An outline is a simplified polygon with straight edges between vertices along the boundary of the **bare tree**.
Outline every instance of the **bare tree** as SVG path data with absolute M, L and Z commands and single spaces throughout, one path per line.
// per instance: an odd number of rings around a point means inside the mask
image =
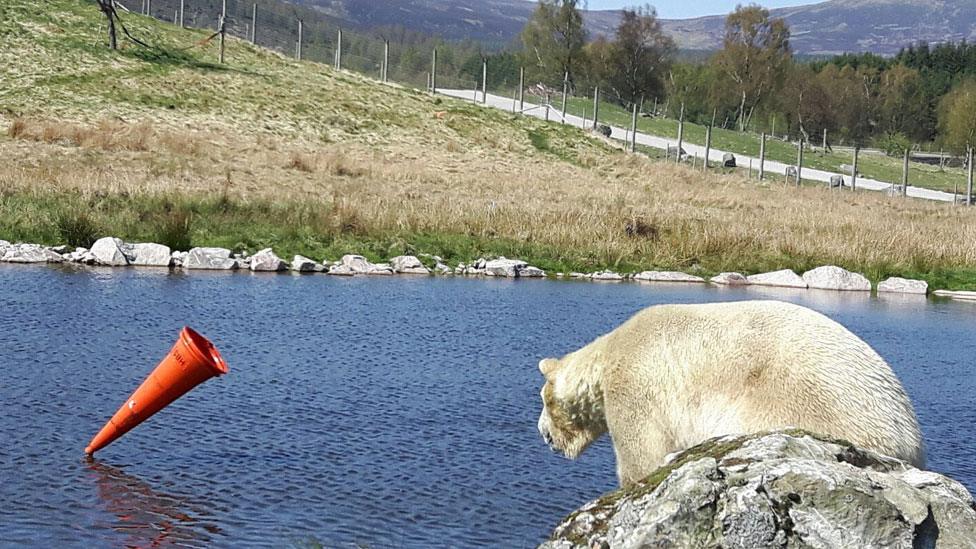
M 116 50 L 118 46 L 117 42 L 116 23 L 115 0 L 96 0 L 100 9 L 107 19 L 108 23 L 109 46 L 111 50 Z

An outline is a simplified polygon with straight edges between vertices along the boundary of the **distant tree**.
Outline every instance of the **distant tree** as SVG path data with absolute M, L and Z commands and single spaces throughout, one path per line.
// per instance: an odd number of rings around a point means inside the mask
M 562 82 L 565 74 L 572 86 L 583 63 L 583 50 L 587 36 L 579 6 L 581 0 L 540 0 L 532 17 L 523 29 L 521 36 L 524 47 L 525 62 L 531 77 L 552 85 Z
M 971 146 L 976 145 L 976 80 L 967 80 L 953 88 L 941 101 L 939 106 L 938 121 L 939 131 L 944 144 L 954 152 L 961 153 Z
M 888 133 L 900 133 L 917 140 L 929 140 L 935 127 L 932 105 L 924 90 L 924 83 L 919 71 L 898 64 L 883 73 L 880 80 L 880 103 L 879 112 L 881 123 L 881 129 Z
M 576 84 L 588 88 L 599 86 L 605 90 L 612 88 L 611 80 L 613 76 L 614 44 L 601 34 L 584 47 L 584 58 L 585 62 L 581 74 L 577 79 Z
M 664 79 L 670 68 L 676 48 L 673 39 L 663 31 L 654 8 L 646 4 L 643 8 L 633 9 L 625 9 L 622 13 L 622 18 L 616 32 L 616 39 L 610 51 L 611 61 L 610 82 L 619 100 L 623 102 L 636 103 L 642 96 L 653 97 L 663 97 Z
M 730 91 L 734 93 L 738 104 L 736 118 L 740 131 L 744 131 L 756 111 L 769 96 L 777 92 L 792 61 L 789 27 L 782 19 L 770 19 L 768 10 L 755 5 L 744 7 L 740 5 L 726 18 L 723 48 L 714 58 L 714 63 L 730 84 Z

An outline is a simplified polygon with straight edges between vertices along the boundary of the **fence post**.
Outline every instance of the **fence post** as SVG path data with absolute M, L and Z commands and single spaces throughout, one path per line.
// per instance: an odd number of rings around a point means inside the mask
M 584 106 L 582 110 L 582 123 L 581 128 L 585 129 L 587 125 L 587 119 L 586 106 Z
M 342 35 L 342 28 L 338 29 L 337 38 L 336 63 L 335 69 L 338 71 L 342 69 L 342 42 L 343 44 Z
M 654 109 L 652 114 L 656 117 L 657 115 L 658 103 L 658 99 L 655 95 L 654 102 Z
M 909 179 L 909 148 L 906 148 L 904 152 L 903 165 L 902 190 L 902 196 L 905 197 L 907 196 L 907 190 Z
M 825 155 L 827 151 L 827 142 L 828 130 L 824 127 L 823 135 L 822 150 L 822 154 Z
M 436 94 L 436 80 L 437 58 L 437 50 L 438 49 L 434 48 L 432 54 L 432 65 L 430 83 L 430 91 L 431 95 Z
M 483 59 L 482 84 L 482 104 L 487 104 L 487 59 L 485 56 Z
M 179 24 L 180 28 L 184 28 L 185 27 L 184 22 L 184 8 L 185 0 L 180 0 L 179 9 Z
M 219 63 L 224 65 L 225 57 L 225 46 L 226 24 L 226 0 L 222 0 L 222 10 L 219 23 L 220 27 L 219 30 L 220 34 L 219 39 Z
M 547 123 L 549 121 L 550 111 L 550 105 L 551 99 L 549 94 L 547 93 L 545 100 L 545 112 L 544 119 Z
M 519 74 L 518 104 L 518 109 L 519 114 L 524 113 L 524 67 L 520 67 Z
M 387 38 L 384 42 L 384 52 L 381 79 L 383 83 L 387 83 L 388 81 L 389 50 L 389 41 Z
M 974 159 L 974 150 L 971 145 L 968 149 L 968 165 L 967 188 L 966 205 L 972 205 L 973 195 L 974 169 L 973 163 Z
M 592 127 L 594 130 L 598 129 L 599 105 L 599 86 L 594 87 L 594 117 Z
M 851 188 L 852 192 L 856 190 L 857 169 L 860 149 L 859 145 L 855 145 L 853 155 L 853 161 L 851 177 Z
M 151 17 L 152 16 L 151 7 L 151 0 L 146 0 L 146 15 Z
M 298 39 L 297 43 L 296 56 L 299 61 L 303 60 L 302 59 L 302 53 L 303 31 L 303 20 L 299 18 L 298 23 Z
M 636 101 L 633 106 L 632 120 L 631 129 L 631 140 L 630 149 L 631 153 L 636 152 L 637 116 L 638 106 Z
M 760 181 L 764 180 L 765 172 L 764 163 L 765 165 L 766 144 L 767 136 L 765 132 L 761 134 L 760 150 L 758 172 L 758 178 Z
M 680 163 L 681 159 L 681 153 L 683 142 L 683 124 L 684 108 L 684 104 L 682 101 L 679 118 L 677 147 L 676 154 L 676 163 Z
M 252 6 L 252 13 L 251 32 L 251 36 L 250 36 L 252 44 L 256 44 L 256 25 L 257 5 L 255 2 Z
M 563 85 L 561 107 L 562 119 L 562 123 L 565 123 L 566 115 L 567 98 L 568 88 L 568 70 L 564 74 L 564 78 Z
M 712 128 L 711 124 L 710 126 L 706 126 L 705 147 L 704 155 L 703 170 L 707 170 L 709 166 L 709 160 L 711 144 Z
M 797 168 L 796 171 L 796 179 L 795 183 L 798 188 L 801 184 L 802 174 L 803 157 L 804 147 L 804 141 L 803 137 L 800 137 L 798 144 Z

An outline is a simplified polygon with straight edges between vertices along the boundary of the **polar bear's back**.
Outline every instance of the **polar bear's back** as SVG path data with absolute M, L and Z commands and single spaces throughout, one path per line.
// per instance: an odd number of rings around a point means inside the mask
M 630 415 L 649 403 L 657 409 L 644 411 L 651 417 L 663 419 L 674 440 L 668 444 L 682 449 L 714 436 L 792 426 L 839 438 L 921 465 L 924 461 L 920 431 L 910 402 L 902 386 L 884 360 L 862 340 L 822 314 L 797 305 L 772 301 L 745 302 L 692 305 L 665 305 L 648 308 L 593 345 L 607 362 L 603 382 L 607 403 L 607 419 L 613 437 L 615 416 Z

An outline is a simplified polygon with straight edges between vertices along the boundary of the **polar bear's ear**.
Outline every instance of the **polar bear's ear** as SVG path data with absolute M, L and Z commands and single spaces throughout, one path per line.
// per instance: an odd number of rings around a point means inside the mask
M 542 374 L 548 376 L 550 372 L 554 370 L 558 367 L 559 363 L 558 359 L 549 358 L 545 358 L 539 362 L 539 369 Z

